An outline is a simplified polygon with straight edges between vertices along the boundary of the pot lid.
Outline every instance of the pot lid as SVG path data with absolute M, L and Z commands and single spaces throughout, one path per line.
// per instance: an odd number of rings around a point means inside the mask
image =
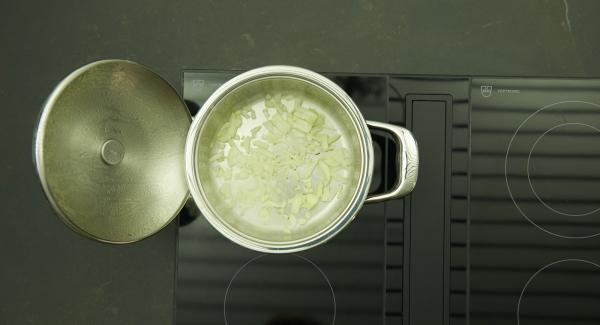
M 116 60 L 103 60 L 86 65 L 75 71 L 58 84 L 43 107 L 36 133 L 34 152 L 36 166 L 44 191 L 57 213 L 65 223 L 78 232 L 96 240 L 112 243 L 125 243 L 137 241 L 156 233 L 174 219 L 188 197 L 188 189 L 185 178 L 184 149 L 191 118 L 186 106 L 175 90 L 162 78 L 142 65 L 130 61 Z

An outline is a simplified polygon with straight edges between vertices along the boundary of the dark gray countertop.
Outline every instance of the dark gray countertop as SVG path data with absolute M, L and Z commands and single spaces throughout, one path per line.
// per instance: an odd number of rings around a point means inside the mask
M 185 68 L 245 69 L 270 64 L 291 64 L 327 72 L 355 72 L 521 76 L 600 76 L 600 2 L 593 0 L 583 1 L 535 0 L 488 1 L 472 0 L 448 1 L 262 1 L 244 2 L 214 1 L 152 1 L 61 2 L 5 1 L 0 4 L 0 38 L 1 50 L 0 97 L 3 103 L 0 130 L 0 324 L 171 324 L 173 317 L 177 228 L 174 223 L 155 236 L 134 245 L 114 246 L 93 242 L 72 232 L 55 217 L 43 195 L 31 161 L 32 134 L 39 109 L 55 84 L 71 71 L 88 62 L 105 58 L 127 58 L 145 64 L 169 80 L 181 92 L 181 72 Z

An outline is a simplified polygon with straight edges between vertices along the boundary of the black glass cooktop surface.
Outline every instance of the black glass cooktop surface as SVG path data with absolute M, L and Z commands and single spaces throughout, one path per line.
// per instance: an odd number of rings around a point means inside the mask
M 419 145 L 420 157 L 419 180 L 414 192 L 405 198 L 366 206 L 351 224 L 329 243 L 301 253 L 286 255 L 265 255 L 240 247 L 224 238 L 190 207 L 180 217 L 176 324 L 240 324 L 249 325 L 294 324 L 503 325 L 583 325 L 600 324 L 600 80 L 567 79 L 438 77 L 426 76 L 330 75 L 356 102 L 365 118 L 404 126 L 412 131 Z M 186 71 L 183 79 L 185 100 L 193 114 L 217 87 L 237 73 L 230 72 Z M 383 135 L 373 134 L 376 165 L 371 191 L 383 191 L 396 176 L 392 166 L 395 149 Z
M 592 80 L 499 79 L 475 79 L 472 85 L 471 163 L 470 258 L 470 315 L 472 324 L 569 325 L 600 324 L 600 175 L 600 82 Z

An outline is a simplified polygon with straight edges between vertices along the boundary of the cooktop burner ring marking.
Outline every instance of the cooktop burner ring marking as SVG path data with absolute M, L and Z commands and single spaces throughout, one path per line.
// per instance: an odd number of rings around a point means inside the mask
M 511 147 L 517 135 L 523 126 L 533 117 L 542 111 L 557 105 L 568 103 L 588 104 L 600 109 L 600 105 L 591 102 L 574 100 L 570 100 L 568 101 L 561 101 L 546 105 L 531 114 L 522 122 L 521 122 L 516 130 L 513 134 L 509 142 L 506 152 L 504 166 L 505 181 L 509 195 L 512 201 L 519 213 L 538 229 L 548 234 L 558 237 L 568 239 L 583 239 L 595 237 L 600 235 L 600 232 L 595 234 L 580 236 L 572 236 L 557 234 L 540 226 L 525 214 L 518 204 L 511 190 L 508 178 L 508 161 Z
M 550 263 L 536 271 L 527 281 L 524 286 L 521 292 L 518 300 L 517 309 L 517 325 L 520 325 L 520 317 L 521 303 L 526 291 L 528 287 L 535 277 L 545 270 L 557 264 L 568 262 L 579 262 L 594 266 L 600 269 L 600 265 L 591 261 L 582 259 L 563 259 Z
M 332 320 L 331 325 L 334 325 L 335 323 L 337 311 L 337 304 L 333 287 L 329 279 L 322 269 L 315 263 L 309 259 L 300 255 L 296 254 L 290 254 L 305 261 L 309 263 L 318 270 L 327 283 L 331 292 L 333 303 L 333 316 Z M 226 313 L 226 306 L 227 298 L 229 294 L 230 288 L 234 281 L 241 272 L 247 266 L 253 262 L 257 260 L 266 256 L 270 256 L 270 254 L 261 254 L 249 260 L 240 267 L 235 273 L 229 282 L 227 286 L 225 296 L 223 302 L 223 314 L 225 325 L 228 325 Z
M 600 211 L 600 207 L 583 213 L 569 213 L 557 210 L 558 209 L 553 208 L 548 204 L 540 197 L 535 189 L 532 184 L 530 176 L 530 162 L 532 154 L 536 146 L 541 139 L 550 132 L 558 128 L 569 125 L 576 125 L 588 127 L 600 133 L 600 129 L 585 123 L 568 122 L 556 125 L 546 131 L 538 137 L 532 146 L 529 152 L 527 160 L 527 177 L 530 189 L 538 200 L 547 208 L 555 213 L 560 214 L 565 216 L 576 217 L 580 217 L 589 215 Z

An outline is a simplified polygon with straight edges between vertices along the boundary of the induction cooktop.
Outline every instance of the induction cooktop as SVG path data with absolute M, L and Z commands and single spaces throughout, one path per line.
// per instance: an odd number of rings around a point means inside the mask
M 191 206 L 180 214 L 176 316 L 176 324 L 279 325 L 428 324 L 471 325 L 588 325 L 600 323 L 600 79 L 493 78 L 475 77 L 326 74 L 352 97 L 366 119 L 401 125 L 411 130 L 418 142 L 420 154 L 419 180 L 413 193 L 402 199 L 364 206 L 354 221 L 336 237 L 324 245 L 297 254 L 266 255 L 240 247 L 224 238 Z M 183 73 L 183 94 L 190 111 L 194 114 L 215 89 L 240 72 L 192 70 Z M 394 148 L 384 134 L 374 133 L 375 166 L 371 192 L 381 192 L 389 187 L 396 176 L 393 166 Z

